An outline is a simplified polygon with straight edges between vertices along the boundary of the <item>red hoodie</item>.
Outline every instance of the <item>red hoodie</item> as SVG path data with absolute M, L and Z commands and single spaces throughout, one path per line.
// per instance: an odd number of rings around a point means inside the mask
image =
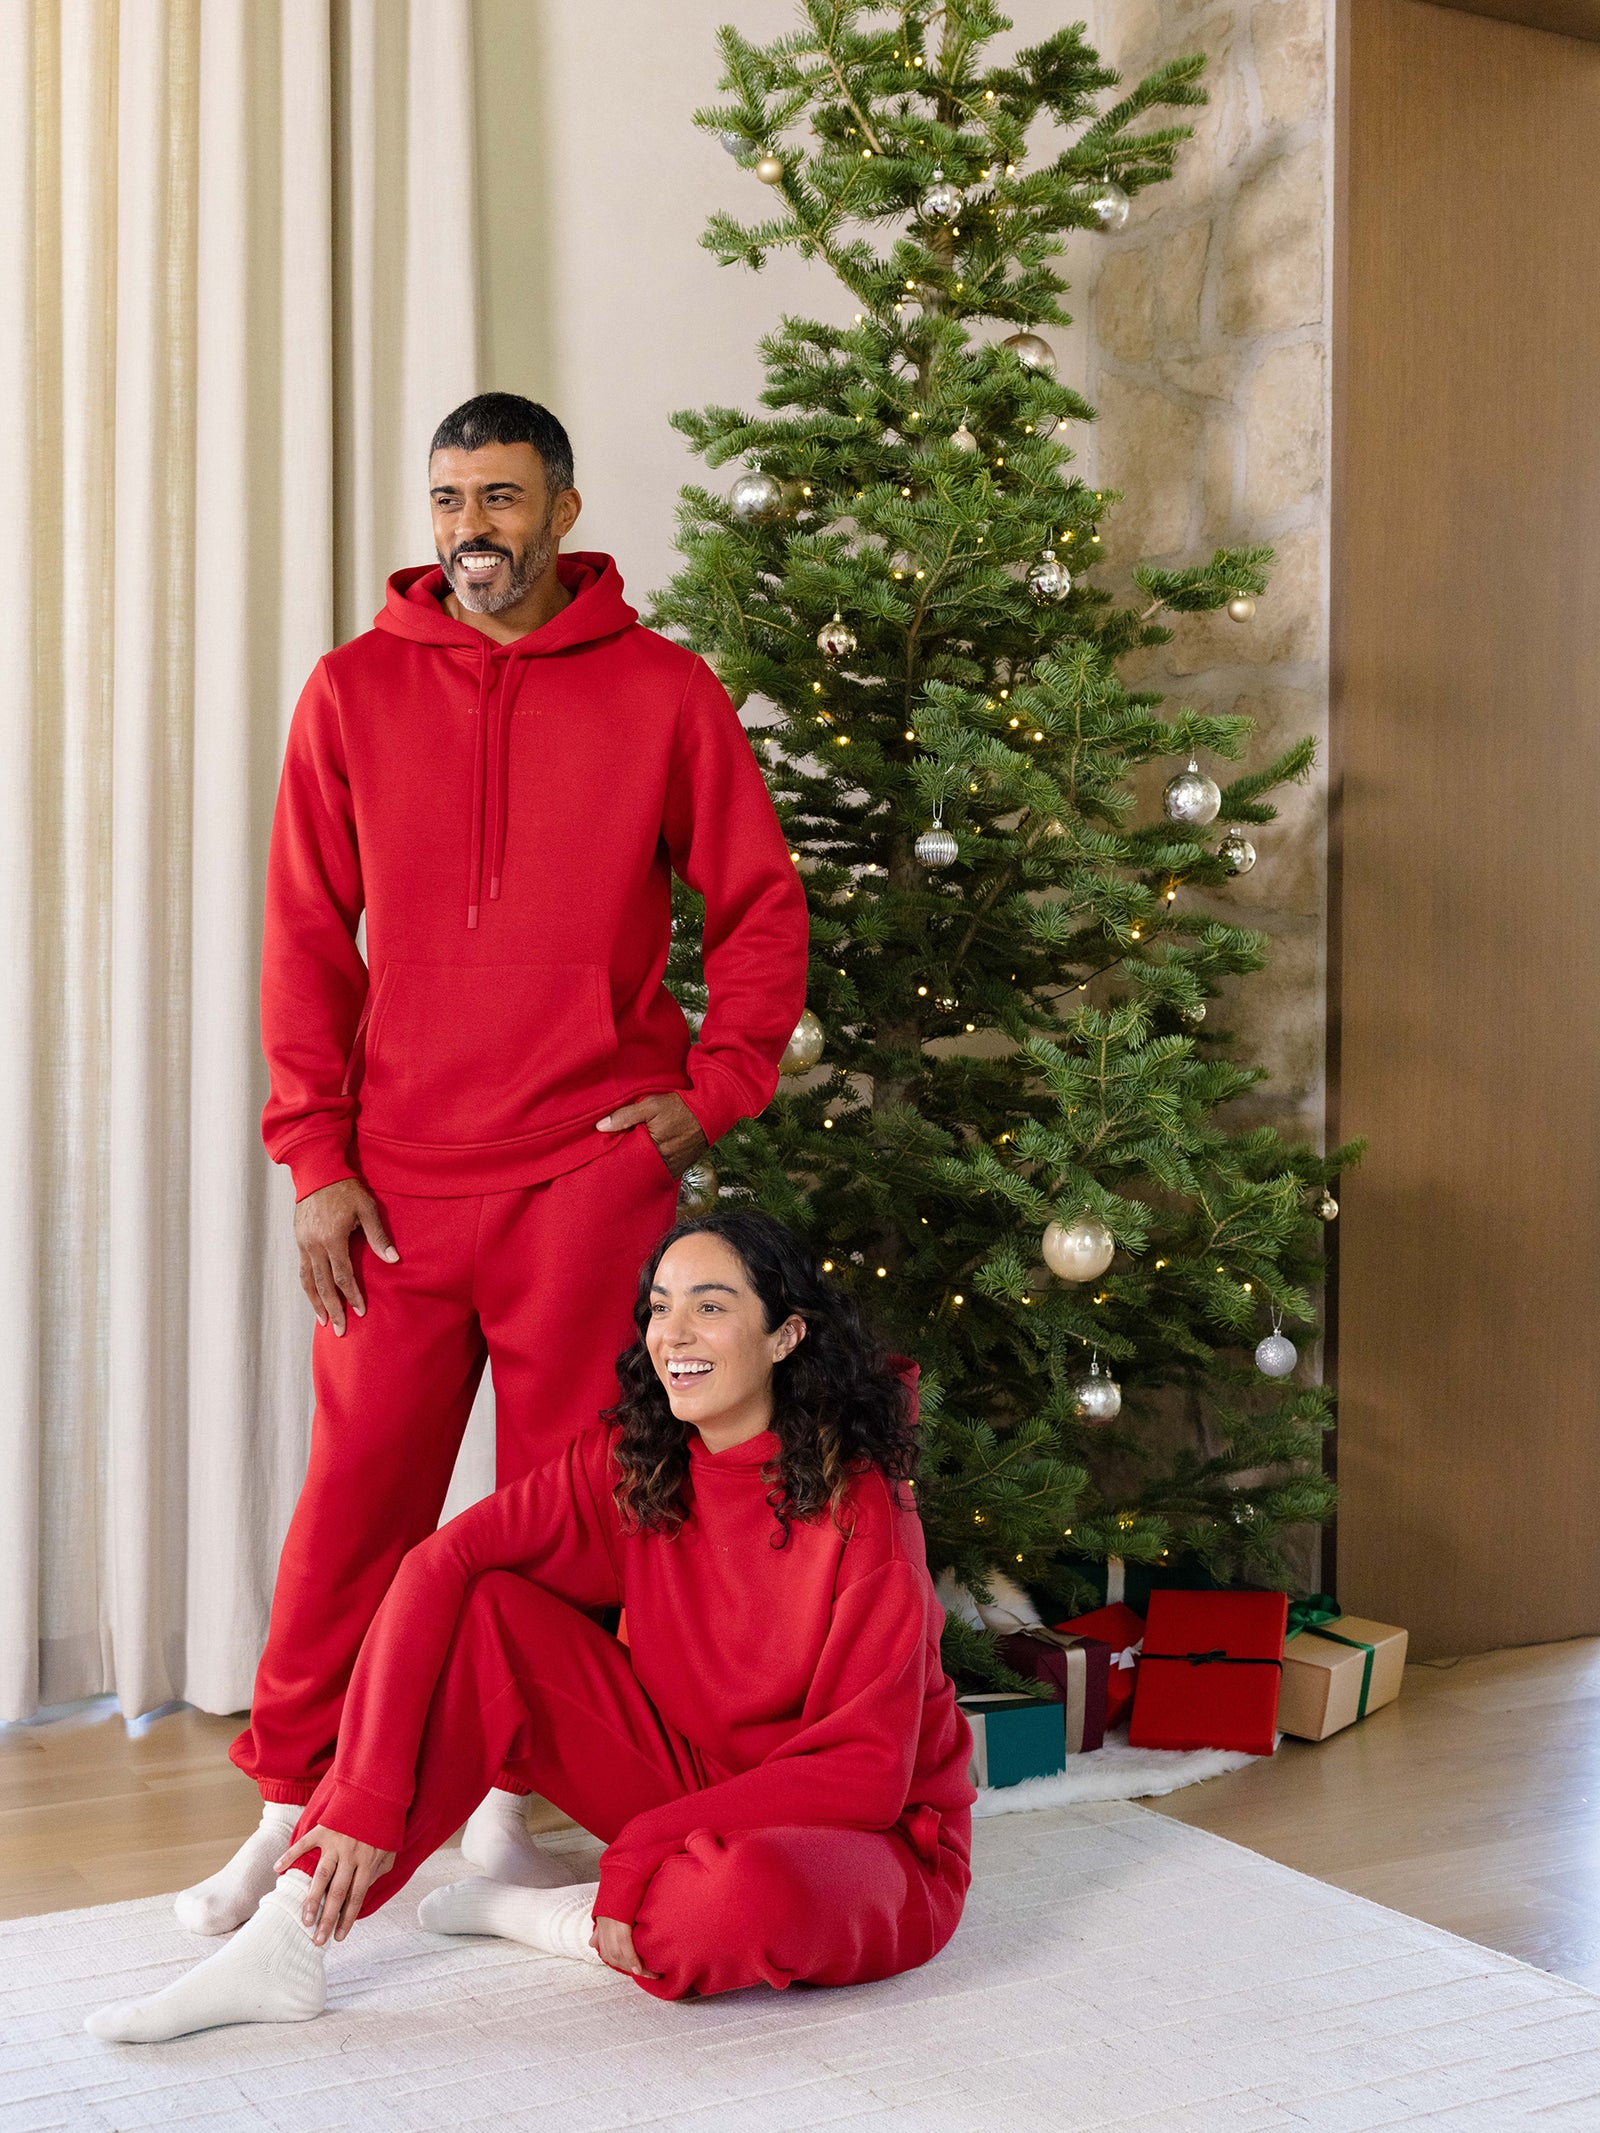
M 556 561 L 570 604 L 540 628 L 505 646 L 446 613 L 438 567 L 397 572 L 374 628 L 321 660 L 297 704 L 286 751 L 268 865 L 262 984 L 263 1041 L 272 1085 L 262 1124 L 269 1154 L 292 1168 L 298 1198 L 354 1173 L 378 1188 L 423 1195 L 475 1194 L 535 1183 L 586 1162 L 609 1144 L 594 1122 L 645 1092 L 680 1090 L 710 1141 L 771 1100 L 780 1054 L 804 1007 L 808 930 L 805 896 L 750 743 L 728 696 L 703 658 L 639 625 L 610 557 L 575 552 Z M 710 1001 L 697 1045 L 664 979 L 673 870 L 705 897 L 704 964 Z M 355 942 L 365 912 L 366 961 Z
M 838 1526 L 827 1512 L 792 1526 L 781 1548 L 762 1466 L 778 1453 L 771 1431 L 714 1455 L 690 1432 L 689 1518 L 675 1534 L 629 1532 L 613 1502 L 615 1429 L 597 1420 L 554 1460 L 461 1514 L 407 1554 L 363 1643 L 346 1701 L 329 1793 L 318 1801 L 322 1824 L 385 1850 L 401 1844 L 425 1723 L 475 1576 L 510 1567 L 582 1610 L 626 1604 L 632 1668 L 655 1707 L 691 1748 L 701 1788 L 635 1816 L 604 1852 L 595 1914 L 631 1922 L 653 1872 L 693 1831 L 824 1825 L 903 1830 L 927 1865 L 937 1863 L 940 1833 L 963 1862 L 968 1858 L 971 1738 L 939 1656 L 943 1616 L 926 1569 L 922 1528 L 911 1497 L 873 1468 L 852 1482 Z M 899 1370 L 914 1399 L 918 1366 L 900 1357 Z

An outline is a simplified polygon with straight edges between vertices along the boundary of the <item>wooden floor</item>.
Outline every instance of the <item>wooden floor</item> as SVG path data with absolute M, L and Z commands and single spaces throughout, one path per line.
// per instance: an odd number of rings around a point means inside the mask
M 1321 1746 L 1284 1740 L 1277 1757 L 1150 1805 L 1306 1872 L 1600 1990 L 1600 1640 L 1584 1640 L 1409 1668 L 1401 1702 Z M 214 1869 L 255 1822 L 255 1791 L 225 1760 L 238 1721 L 184 1710 L 130 1729 L 100 1706 L 38 1725 L 0 1728 L 0 1917 L 18 1916 L 174 1890 Z

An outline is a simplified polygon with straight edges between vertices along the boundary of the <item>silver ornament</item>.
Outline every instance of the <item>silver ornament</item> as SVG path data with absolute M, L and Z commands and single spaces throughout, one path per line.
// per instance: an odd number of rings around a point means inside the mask
M 736 159 L 743 157 L 753 151 L 755 144 L 750 138 L 733 129 L 721 129 L 718 134 L 719 142 L 727 153 Z
M 826 1042 L 823 1024 L 808 1008 L 803 1013 L 788 1041 L 780 1060 L 780 1073 L 794 1075 L 808 1072 L 820 1059 Z
M 1163 806 L 1168 819 L 1177 824 L 1188 827 L 1204 827 L 1215 819 L 1221 804 L 1221 793 L 1216 783 L 1200 770 L 1196 760 L 1191 758 L 1187 768 L 1172 779 L 1165 788 Z
M 957 449 L 966 452 L 976 451 L 978 447 L 978 438 L 968 427 L 964 417 L 962 422 L 950 436 L 949 443 Z
M 1122 229 L 1128 220 L 1131 204 L 1129 194 L 1112 179 L 1106 178 L 1094 186 L 1087 195 L 1085 203 L 1096 225 L 1103 232 L 1110 233 Z
M 1109 1373 L 1101 1373 L 1097 1354 L 1092 1361 L 1090 1373 L 1076 1382 L 1072 1388 L 1075 1414 L 1079 1420 L 1096 1424 L 1108 1422 L 1120 1413 L 1122 1402 L 1121 1389 Z
M 1202 1001 L 1180 1010 L 1181 1018 L 1186 1023 L 1196 1026 L 1204 1021 L 1207 1013 L 1206 1003 Z
M 943 868 L 953 863 L 959 854 L 957 840 L 951 832 L 937 822 L 933 826 L 921 833 L 914 844 L 914 855 L 921 864 L 930 868 Z
M 772 185 L 779 183 L 785 175 L 785 166 L 782 160 L 774 155 L 768 154 L 761 157 L 754 165 L 754 173 L 763 184 Z
M 942 172 L 936 172 L 934 183 L 924 191 L 918 204 L 923 217 L 931 221 L 953 224 L 957 221 L 965 204 L 965 194 L 959 186 L 943 179 Z
M 1012 351 L 1026 368 L 1053 374 L 1056 366 L 1055 354 L 1048 342 L 1032 332 L 1024 330 L 1004 338 L 999 345 Z
M 680 1179 L 679 1202 L 680 1211 L 689 1215 L 702 1215 L 710 1212 L 717 1206 L 719 1198 L 719 1183 L 716 1172 L 708 1162 L 702 1160 L 691 1164 Z
M 1042 1240 L 1043 1257 L 1050 1270 L 1063 1280 L 1081 1284 L 1098 1278 L 1110 1266 L 1115 1250 L 1115 1242 L 1109 1229 L 1095 1218 L 1084 1216 L 1066 1225 L 1054 1222 L 1048 1225 Z
M 1230 875 L 1238 876 L 1249 872 L 1258 861 L 1254 845 L 1235 828 L 1228 832 L 1218 850 L 1218 857 Z
M 1330 1222 L 1337 1218 L 1339 1211 L 1338 1202 L 1325 1187 L 1322 1193 L 1316 1212 L 1324 1222 Z
M 1255 1350 L 1255 1362 L 1262 1374 L 1271 1379 L 1286 1379 L 1295 1369 L 1298 1359 L 1298 1353 L 1294 1343 L 1277 1330 L 1260 1340 Z
M 1256 604 L 1254 598 L 1248 595 L 1238 594 L 1229 599 L 1226 609 L 1229 618 L 1236 623 L 1242 624 L 1252 619 L 1256 611 Z
M 1071 593 L 1072 579 L 1066 564 L 1059 560 L 1053 548 L 1048 548 L 1029 571 L 1027 582 L 1036 599 L 1043 601 L 1061 601 Z
M 756 471 L 743 474 L 733 483 L 728 500 L 733 516 L 742 523 L 751 524 L 767 522 L 781 515 L 786 505 L 783 484 L 775 477 L 764 472 Z
M 816 642 L 823 655 L 831 661 L 849 657 L 857 650 L 857 639 L 853 630 L 843 622 L 837 609 L 833 618 L 818 630 Z

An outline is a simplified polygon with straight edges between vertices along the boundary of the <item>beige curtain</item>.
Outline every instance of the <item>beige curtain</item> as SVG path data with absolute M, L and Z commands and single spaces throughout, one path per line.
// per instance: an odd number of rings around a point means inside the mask
M 387 570 L 429 555 L 423 476 L 430 427 L 476 384 L 470 0 L 0 0 L 0 423 L 13 485 L 10 589 L 0 689 L 0 1719 L 113 1689 L 130 1715 L 179 1697 L 222 1711 L 247 1702 L 278 1550 L 306 1453 L 309 1323 L 294 1277 L 288 1185 L 262 1154 L 256 996 L 264 856 L 282 742 L 297 689 L 321 651 L 370 620 Z

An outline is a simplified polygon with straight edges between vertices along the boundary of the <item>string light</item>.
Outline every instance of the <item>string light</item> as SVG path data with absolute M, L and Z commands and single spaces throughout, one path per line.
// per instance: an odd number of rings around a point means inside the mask
M 957 1293 L 952 1300 L 958 1306 L 963 1304 L 965 1300 L 963 1295 Z

